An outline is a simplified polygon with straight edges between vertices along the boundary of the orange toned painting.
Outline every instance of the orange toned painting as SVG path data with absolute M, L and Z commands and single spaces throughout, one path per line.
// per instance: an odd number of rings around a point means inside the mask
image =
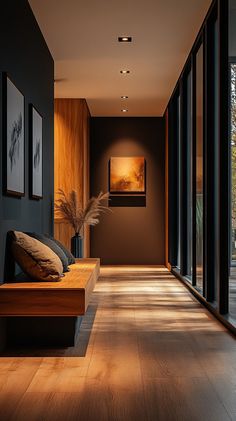
M 110 193 L 145 193 L 145 161 L 144 157 L 111 157 L 110 162 Z

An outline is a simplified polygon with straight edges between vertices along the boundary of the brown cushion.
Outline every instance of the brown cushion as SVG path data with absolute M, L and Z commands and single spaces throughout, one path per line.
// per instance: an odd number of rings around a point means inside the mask
M 61 261 L 57 255 L 47 246 L 36 239 L 29 236 L 21 232 L 17 231 L 12 231 L 12 242 L 11 247 L 12 253 L 14 258 L 21 268 L 32 280 L 47 281 L 58 281 L 63 275 L 63 267 Z

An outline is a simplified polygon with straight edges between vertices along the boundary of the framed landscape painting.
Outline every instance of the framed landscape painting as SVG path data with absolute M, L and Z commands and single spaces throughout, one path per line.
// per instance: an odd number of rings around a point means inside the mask
M 24 96 L 5 73 L 3 76 L 3 189 L 5 194 L 16 196 L 24 196 L 25 192 L 24 161 L 24 151 L 25 147 L 24 142 Z
M 111 194 L 121 193 L 128 194 L 138 193 L 140 194 L 145 193 L 145 186 L 146 182 L 145 177 L 146 176 L 145 161 L 144 157 L 111 157 L 110 161 L 109 174 L 109 190 Z
M 31 198 L 36 199 L 41 199 L 43 196 L 43 170 L 42 153 L 43 131 L 43 122 L 42 117 L 32 104 L 30 106 L 30 172 L 29 176 L 30 184 L 30 194 Z

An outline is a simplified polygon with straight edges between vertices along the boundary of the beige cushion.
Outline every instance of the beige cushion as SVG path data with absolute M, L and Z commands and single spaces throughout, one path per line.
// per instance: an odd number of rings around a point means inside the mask
M 29 236 L 21 232 L 17 231 L 12 231 L 12 243 L 11 247 L 13 256 L 21 268 L 32 280 L 47 281 L 58 281 L 63 275 L 63 267 L 61 261 L 57 255 L 47 246 L 36 239 Z

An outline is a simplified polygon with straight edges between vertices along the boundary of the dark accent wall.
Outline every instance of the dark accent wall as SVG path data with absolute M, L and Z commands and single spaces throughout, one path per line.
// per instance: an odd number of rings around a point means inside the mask
M 27 0 L 8 0 L 1 3 L 0 22 L 0 82 L 2 87 L 2 72 L 7 72 L 16 86 L 25 95 L 25 197 L 20 199 L 2 195 L 2 173 L 0 173 L 0 280 L 3 282 L 5 251 L 6 232 L 11 229 L 52 233 L 53 227 L 52 207 L 53 201 L 53 117 L 54 105 L 53 100 L 54 94 L 53 90 L 54 70 L 53 60 L 33 14 Z M 43 117 L 43 200 L 38 201 L 29 199 L 29 133 L 28 129 L 29 107 L 31 102 Z M 0 125 L 2 129 L 2 110 L 3 106 L 2 95 L 2 89 L 0 89 Z M 1 129 L 0 135 L 1 145 L 3 141 Z M 0 159 L 2 164 L 2 147 Z
M 90 163 L 91 173 L 91 195 L 96 195 L 101 191 L 108 191 L 108 168 L 110 156 L 144 156 L 146 161 L 146 201 L 131 198 L 117 199 L 111 203 L 113 212 L 102 216 L 99 224 L 91 229 L 91 257 L 100 257 L 103 264 L 165 264 L 165 129 L 164 118 L 150 117 L 93 117 L 91 121 L 91 142 L 90 147 L 91 159 Z

